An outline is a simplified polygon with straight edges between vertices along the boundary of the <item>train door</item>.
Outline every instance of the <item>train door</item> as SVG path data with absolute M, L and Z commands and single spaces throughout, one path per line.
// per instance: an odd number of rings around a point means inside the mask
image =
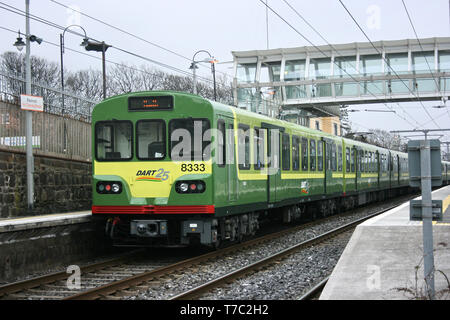
M 380 186 L 381 171 L 380 154 L 378 150 L 377 150 L 375 154 L 375 169 L 376 169 L 378 174 L 377 176 L 378 178 L 377 183 L 378 189 Z
M 332 176 L 332 169 L 331 165 L 332 157 L 332 141 L 327 139 L 323 138 L 324 144 L 325 163 L 324 172 L 325 172 L 324 177 L 324 192 L 325 194 L 329 192 L 331 192 Z
M 227 188 L 228 196 L 228 201 L 232 202 L 237 200 L 237 178 L 238 180 L 237 171 L 236 156 L 235 141 L 235 137 L 234 126 L 232 122 L 234 120 L 227 120 L 227 129 L 225 134 L 226 148 L 227 161 L 226 168 L 226 175 L 228 182 Z
M 354 146 L 352 149 L 352 156 L 353 160 L 352 171 L 352 173 L 354 169 L 355 176 L 354 179 L 355 186 L 355 190 L 358 190 L 358 175 L 360 171 L 359 167 L 358 154 L 358 149 Z
M 281 180 L 280 163 L 280 132 L 280 128 L 274 126 L 269 124 L 262 123 L 262 128 L 267 129 L 267 166 L 268 170 L 267 187 L 267 199 L 268 203 L 272 203 L 276 201 L 277 193 L 277 187 Z

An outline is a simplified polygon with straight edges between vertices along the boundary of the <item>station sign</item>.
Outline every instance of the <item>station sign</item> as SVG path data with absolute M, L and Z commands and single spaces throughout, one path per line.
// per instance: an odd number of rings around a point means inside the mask
M 43 112 L 44 110 L 43 97 L 38 96 L 34 96 L 21 94 L 21 108 L 22 110 Z

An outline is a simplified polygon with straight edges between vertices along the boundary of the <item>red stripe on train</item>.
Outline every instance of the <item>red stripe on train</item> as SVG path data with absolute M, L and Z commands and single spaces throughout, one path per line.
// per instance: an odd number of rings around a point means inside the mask
M 214 214 L 215 210 L 214 205 L 202 205 L 180 206 L 165 206 L 145 205 L 143 206 L 92 206 L 92 214 Z

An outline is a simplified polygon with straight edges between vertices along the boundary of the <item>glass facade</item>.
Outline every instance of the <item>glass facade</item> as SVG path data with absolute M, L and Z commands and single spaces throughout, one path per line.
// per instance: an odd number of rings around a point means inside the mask
M 386 54 L 385 60 L 385 73 L 390 75 L 399 76 L 408 73 L 408 53 L 396 53 L 394 54 Z M 409 85 L 409 80 L 387 80 L 387 94 L 409 93 L 410 91 Z
M 281 51 L 279 61 L 246 63 L 253 60 L 247 56 L 241 59 L 245 62 L 237 64 L 236 78 L 238 83 L 252 84 L 252 88 L 237 88 L 238 106 L 258 112 L 263 112 L 268 109 L 267 104 L 281 105 L 283 101 L 296 100 L 317 100 L 322 97 L 325 102 L 331 97 L 345 101 L 347 97 L 362 97 L 367 98 L 376 96 L 381 99 L 391 96 L 395 98 L 402 98 L 406 95 L 421 94 L 436 94 L 440 92 L 450 92 L 450 77 L 444 78 L 423 77 L 424 74 L 439 72 L 450 72 L 450 49 L 434 51 L 435 43 L 423 41 L 424 51 L 419 51 L 416 45 L 397 43 L 378 49 L 382 54 L 366 46 L 352 49 L 344 48 L 345 54 L 341 56 L 334 56 L 332 63 L 331 57 L 314 57 L 315 53 L 309 53 L 307 49 L 288 53 Z M 268 57 L 260 55 L 252 61 L 260 61 Z M 271 82 L 282 82 L 281 86 L 276 87 Z M 363 77 L 367 79 L 358 81 Z
M 309 72 L 309 78 L 317 80 L 322 79 L 328 79 L 331 75 L 331 59 L 327 58 L 322 58 L 318 59 L 310 59 Z M 311 97 L 327 97 L 332 96 L 331 84 L 315 84 L 307 88 L 311 90 Z
M 236 77 L 238 82 L 243 83 L 250 83 L 255 82 L 257 64 L 256 63 L 252 63 L 250 64 L 238 64 Z
M 416 74 L 427 73 L 434 72 L 435 68 L 434 67 L 435 64 L 434 59 L 434 51 L 428 52 L 412 52 L 412 72 Z M 414 90 L 421 92 L 432 92 L 436 91 L 436 85 L 437 81 L 434 79 L 426 79 L 420 78 L 414 80 Z
M 356 55 L 351 57 L 336 57 L 334 61 L 335 66 L 334 67 L 334 78 L 350 78 L 350 75 L 354 77 L 357 76 Z M 357 96 L 359 91 L 359 84 L 350 82 L 339 82 L 334 84 L 335 88 L 335 96 Z
M 285 63 L 284 80 L 286 81 L 290 81 L 301 80 L 305 79 L 305 70 L 306 61 L 304 60 L 295 60 L 291 61 L 287 60 Z
M 280 62 L 262 63 L 261 64 L 261 70 L 259 82 L 275 82 L 280 81 L 281 60 Z

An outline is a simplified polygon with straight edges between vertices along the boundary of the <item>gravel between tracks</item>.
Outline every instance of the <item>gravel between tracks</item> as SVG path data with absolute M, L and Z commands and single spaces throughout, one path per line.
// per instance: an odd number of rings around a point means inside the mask
M 257 272 L 263 274 L 259 279 L 256 273 L 254 279 L 247 278 L 242 281 L 236 281 L 229 293 L 223 290 L 211 295 L 204 295 L 208 299 L 294 299 L 300 297 L 302 293 L 332 271 L 353 232 L 349 232 L 347 237 L 338 236 L 339 244 L 334 243 L 312 247 L 303 252 L 296 260 L 295 254 L 280 263 L 284 267 L 267 273 Z M 264 244 L 222 257 L 199 266 L 193 270 L 186 270 L 186 273 L 175 276 L 169 276 L 170 280 L 164 281 L 159 285 L 151 287 L 143 293 L 124 299 L 139 300 L 168 299 L 173 296 L 214 279 L 239 268 L 257 261 L 262 258 L 278 252 L 297 243 L 310 239 L 325 232 L 376 212 L 392 205 L 394 201 L 362 208 L 351 214 L 336 215 L 330 219 L 317 224 L 305 230 L 301 230 Z M 292 287 L 293 291 L 286 289 Z M 402 198 L 406 202 L 406 197 Z M 292 263 L 288 262 L 293 259 Z M 399 202 L 399 198 L 395 202 Z

